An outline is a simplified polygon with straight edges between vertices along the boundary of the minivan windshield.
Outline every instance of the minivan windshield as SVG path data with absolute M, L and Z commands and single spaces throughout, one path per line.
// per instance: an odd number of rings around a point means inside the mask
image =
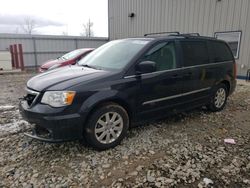
M 98 69 L 108 69 L 119 70 L 125 67 L 136 54 L 150 41 L 135 39 L 128 39 L 126 40 L 115 40 L 107 43 L 98 48 L 91 53 L 87 56 L 78 62 L 79 65 L 90 67 Z

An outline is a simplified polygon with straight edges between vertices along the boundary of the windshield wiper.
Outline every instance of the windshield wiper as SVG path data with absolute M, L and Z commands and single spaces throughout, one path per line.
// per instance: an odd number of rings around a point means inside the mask
M 84 65 L 80 65 L 82 66 L 94 69 L 101 70 L 101 69 L 94 66 L 93 66 L 86 64 L 82 64 Z
M 66 58 L 64 57 L 59 57 L 56 59 L 61 60 L 66 60 Z

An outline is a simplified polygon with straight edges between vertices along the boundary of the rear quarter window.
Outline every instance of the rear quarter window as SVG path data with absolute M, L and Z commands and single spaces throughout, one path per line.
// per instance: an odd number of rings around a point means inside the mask
M 183 62 L 185 67 L 198 65 L 205 64 L 209 63 L 209 59 L 208 50 L 207 46 L 206 41 L 181 41 L 182 50 L 183 58 Z
M 226 43 L 218 41 L 210 41 L 209 44 L 209 46 L 211 54 L 211 59 L 212 63 L 227 61 L 231 61 L 235 59 L 234 58 L 230 49 Z

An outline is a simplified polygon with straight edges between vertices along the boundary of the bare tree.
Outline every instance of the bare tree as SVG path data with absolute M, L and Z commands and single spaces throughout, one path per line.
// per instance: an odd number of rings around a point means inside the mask
M 22 30 L 27 34 L 30 34 L 31 35 L 34 31 L 37 26 L 35 22 L 35 20 L 34 20 L 29 17 L 28 17 L 24 19 L 24 24 L 21 25 Z
M 83 24 L 83 33 L 81 33 L 82 36 L 89 37 L 93 37 L 94 35 L 93 28 L 92 30 L 93 25 L 93 22 L 91 22 L 90 18 L 86 24 Z

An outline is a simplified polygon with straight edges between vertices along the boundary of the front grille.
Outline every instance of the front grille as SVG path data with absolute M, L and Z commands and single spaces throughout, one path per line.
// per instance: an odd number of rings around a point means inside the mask
M 25 90 L 27 90 L 27 94 L 24 98 L 27 102 L 27 103 L 30 107 L 36 100 L 39 94 L 39 93 L 33 90 L 27 89 Z

